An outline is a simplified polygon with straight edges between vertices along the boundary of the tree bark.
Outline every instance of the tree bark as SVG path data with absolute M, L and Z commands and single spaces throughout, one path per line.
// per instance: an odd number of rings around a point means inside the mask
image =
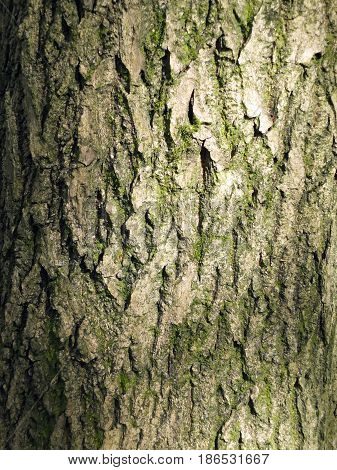
M 333 0 L 123 0 L 4 0 L 1 4 L 1 176 L 0 447 L 14 449 L 191 449 L 319 449 L 337 448 L 336 337 L 337 228 L 336 223 L 337 137 L 336 44 L 337 16 Z

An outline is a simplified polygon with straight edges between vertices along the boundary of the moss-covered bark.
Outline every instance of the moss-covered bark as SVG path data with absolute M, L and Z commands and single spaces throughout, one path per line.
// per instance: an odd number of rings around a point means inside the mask
M 336 312 L 337 242 L 336 210 L 337 138 L 336 39 L 337 17 L 332 0 L 309 1 L 297 0 L 163 0 L 11 0 L 0 6 L 1 18 L 1 176 L 0 446 L 4 448 L 218 448 L 336 448 Z

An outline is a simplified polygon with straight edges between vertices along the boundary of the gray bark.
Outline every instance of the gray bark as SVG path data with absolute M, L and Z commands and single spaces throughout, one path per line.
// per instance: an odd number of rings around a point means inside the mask
M 337 277 L 336 164 L 336 39 L 337 17 L 333 1 L 273 0 L 114 0 L 12 0 L 1 4 L 1 122 L 1 178 L 0 443 L 1 448 L 48 449 L 148 448 L 270 449 L 336 448 L 336 281 Z

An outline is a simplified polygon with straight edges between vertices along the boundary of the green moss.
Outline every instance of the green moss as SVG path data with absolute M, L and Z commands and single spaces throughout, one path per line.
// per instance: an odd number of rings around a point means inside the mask
M 180 2 L 176 2 L 177 4 L 175 7 L 179 13 L 177 20 L 177 25 L 179 25 L 179 37 L 178 34 L 176 43 L 178 51 L 178 56 L 182 63 L 186 65 L 197 59 L 199 51 L 204 45 L 208 38 L 211 36 L 213 24 L 216 17 L 216 6 L 211 4 L 206 0 L 200 0 L 197 2 L 193 2 L 190 4 L 184 4 Z
M 239 145 L 244 143 L 244 136 L 241 130 L 232 123 L 223 115 L 223 120 L 221 125 L 219 127 L 217 137 L 221 146 L 222 141 L 228 146 L 231 151 L 236 151 L 239 147 Z
M 193 136 L 193 133 L 197 132 L 200 129 L 201 123 L 194 115 L 193 121 L 194 120 L 193 124 L 184 124 L 180 126 L 178 131 L 181 139 L 185 144 L 190 144 L 191 140 Z
M 149 51 L 154 50 L 160 48 L 164 37 L 166 22 L 166 13 L 164 9 L 155 8 L 155 13 L 154 22 L 151 29 L 148 33 L 145 39 L 145 46 Z
M 193 256 L 195 260 L 199 263 L 200 263 L 203 257 L 204 251 L 204 246 L 205 240 L 203 236 L 200 236 L 196 241 L 193 246 Z
M 247 0 L 240 14 L 237 9 L 233 9 L 234 16 L 237 23 L 241 31 L 244 40 L 247 40 L 251 32 L 254 19 L 258 6 L 258 2 L 251 0 Z
M 126 112 L 129 116 L 130 112 L 127 96 L 126 98 L 126 96 L 123 91 L 119 88 L 118 88 L 116 93 L 116 97 L 117 103 L 120 109 L 126 111 Z
M 158 397 L 157 392 L 151 388 L 147 388 L 144 392 L 144 397 L 150 399 L 157 399 Z
M 168 83 L 166 83 L 166 86 L 161 88 L 159 92 L 159 95 L 154 98 L 153 110 L 151 111 L 154 113 L 158 113 L 162 114 L 163 111 L 167 102 L 168 97 L 167 96 L 167 87 Z M 164 128 L 164 125 L 161 126 Z
M 153 81 L 155 77 L 161 66 L 161 60 L 163 56 L 163 52 L 162 43 L 164 38 L 166 23 L 166 15 L 165 10 L 161 10 L 160 8 L 156 8 L 154 14 L 153 22 L 150 29 L 146 35 L 143 42 L 143 46 L 145 54 L 146 59 L 145 68 L 145 76 L 146 82 L 150 85 Z
M 265 380 L 259 383 L 259 394 L 256 401 L 259 406 L 259 408 L 262 408 L 267 416 L 270 417 L 272 412 L 272 399 L 271 386 L 267 379 L 263 379 Z
M 326 43 L 324 52 L 323 56 L 319 59 L 317 60 L 323 61 L 321 62 L 330 66 L 334 66 L 336 59 L 336 50 L 337 48 L 335 35 L 330 32 L 328 32 L 325 39 Z
M 230 439 L 232 443 L 238 443 L 240 439 L 241 434 L 240 423 L 238 422 L 234 424 L 233 425 L 229 432 L 229 439 Z
M 158 207 L 158 211 L 161 217 L 162 217 L 170 213 L 174 208 L 173 201 L 173 197 L 177 190 L 176 184 L 173 178 L 172 170 L 169 166 L 164 173 L 157 177 L 158 183 L 156 187 L 156 202 Z M 172 163 L 173 155 L 170 159 L 170 163 Z
M 247 28 L 251 29 L 253 21 L 255 16 L 255 12 L 254 3 L 257 3 L 250 0 L 248 0 L 245 5 L 243 15 L 244 15 L 244 19 L 247 26 Z
M 291 437 L 294 449 L 299 449 L 301 446 L 301 435 L 299 425 L 300 427 L 300 417 L 298 411 L 296 402 L 297 400 L 295 389 L 291 389 L 289 394 L 288 405 L 290 428 L 289 430 Z
M 182 63 L 186 65 L 190 64 L 193 61 L 197 59 L 199 51 L 204 43 L 204 38 L 201 31 L 196 27 L 198 26 L 194 25 L 189 33 L 184 32 L 183 37 L 184 41 L 180 48 L 179 53 L 179 57 Z
M 122 394 L 125 394 L 136 385 L 136 377 L 133 372 L 127 373 L 123 370 L 119 373 L 118 378 L 118 382 L 121 389 Z
M 287 51 L 287 34 L 286 29 L 285 22 L 281 14 L 277 19 L 274 25 L 274 37 L 276 49 L 275 52 L 276 61 L 275 59 L 275 66 L 277 71 L 283 66 L 285 58 Z
M 279 449 L 279 433 L 281 422 L 281 417 L 280 412 L 276 412 L 272 417 L 271 421 L 272 427 L 271 445 L 272 449 Z
M 99 423 L 99 419 L 98 415 L 97 410 L 94 406 L 94 402 L 89 402 L 85 411 L 82 418 L 84 422 L 84 425 L 86 433 L 86 439 L 87 443 L 86 447 L 90 449 L 99 449 L 103 446 L 104 436 L 104 431 L 100 428 Z
M 264 205 L 265 205 L 267 209 L 269 209 L 273 207 L 276 201 L 279 196 L 274 189 L 268 189 L 263 192 L 264 199 Z
M 178 143 L 174 147 L 169 153 L 169 160 L 172 162 L 178 162 L 181 158 L 192 145 L 193 143 L 193 134 L 199 130 L 201 123 L 196 119 L 194 124 L 185 123 L 179 126 L 177 134 L 178 139 Z
M 110 125 L 112 127 L 114 127 L 115 123 L 115 116 L 113 112 L 109 112 L 106 117 L 107 121 Z
M 46 317 L 44 329 L 47 340 L 44 351 L 42 351 L 38 361 L 41 375 L 41 381 L 40 388 L 45 389 L 44 395 L 38 413 L 34 414 L 34 422 L 37 429 L 32 431 L 32 440 L 33 448 L 47 449 L 50 448 L 50 437 L 54 429 L 57 418 L 65 412 L 67 402 L 65 396 L 64 382 L 61 377 L 60 372 L 61 367 L 59 359 L 59 352 L 61 348 L 60 340 L 58 335 L 59 323 L 55 311 L 50 307 L 49 313 Z M 28 404 L 30 399 L 34 399 L 34 393 L 31 397 L 27 396 Z M 50 283 L 48 283 L 48 292 L 50 293 Z
M 95 247 L 92 257 L 94 264 L 98 264 L 100 256 L 101 256 L 102 252 L 104 252 L 105 248 L 105 243 L 99 242 L 101 241 L 96 241 L 95 243 Z

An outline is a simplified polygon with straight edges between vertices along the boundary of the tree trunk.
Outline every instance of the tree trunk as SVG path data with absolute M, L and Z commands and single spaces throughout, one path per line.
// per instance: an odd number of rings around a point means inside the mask
M 2 448 L 99 449 L 183 449 L 337 448 L 336 339 L 337 228 L 336 224 L 337 134 L 336 47 L 337 17 L 333 0 L 33 0 L 3 0 L 1 4 L 1 243 L 0 444 Z

